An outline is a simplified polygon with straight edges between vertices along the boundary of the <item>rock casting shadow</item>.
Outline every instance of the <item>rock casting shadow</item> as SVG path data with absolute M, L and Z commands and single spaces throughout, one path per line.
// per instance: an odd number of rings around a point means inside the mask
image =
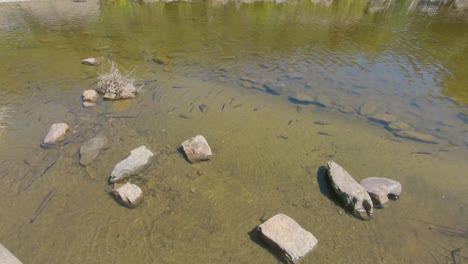
M 248 233 L 249 237 L 251 240 L 252 241 L 261 247 L 265 250 L 272 254 L 280 263 L 287 264 L 291 263 L 282 253 L 277 250 L 274 250 L 266 245 L 263 241 L 258 235 L 257 227 L 256 227 L 249 232 Z
M 182 146 L 181 145 L 178 149 L 177 147 L 177 151 L 187 162 L 192 163 L 188 158 L 185 152 L 184 151 Z
M 340 202 L 333 189 L 332 186 L 331 182 L 327 174 L 327 168 L 324 166 L 320 166 L 316 173 L 318 185 L 319 183 L 320 192 L 336 205 L 342 208 L 343 208 L 343 206 Z

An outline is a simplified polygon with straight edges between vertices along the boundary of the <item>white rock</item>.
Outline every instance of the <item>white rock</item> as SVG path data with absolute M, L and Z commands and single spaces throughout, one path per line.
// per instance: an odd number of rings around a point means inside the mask
M 97 66 L 101 64 L 102 63 L 102 59 L 100 58 L 95 58 L 92 57 L 84 59 L 80 62 L 85 65 Z
M 129 208 L 134 208 L 140 204 L 143 200 L 143 193 L 141 189 L 137 185 L 129 183 L 125 183 L 125 184 L 119 187 L 115 188 L 112 192 L 113 194 L 120 203 Z
M 206 140 L 202 135 L 198 135 L 196 136 L 183 142 L 182 143 L 181 145 L 187 157 L 190 162 L 194 163 L 202 161 L 210 160 L 211 158 L 212 153 L 211 149 Z
M 82 97 L 83 101 L 86 102 L 93 102 L 93 103 L 97 101 L 99 97 L 99 94 L 94 90 L 90 89 L 83 92 Z
M 366 190 L 369 194 L 373 201 L 374 207 L 378 208 L 384 207 L 390 198 L 393 199 L 398 199 L 401 194 L 402 188 L 401 184 L 397 181 L 391 179 L 385 178 L 373 177 L 363 179 L 360 183 Z
M 328 169 L 328 175 L 331 181 L 333 189 L 346 208 L 350 209 L 355 215 L 363 219 L 368 219 L 372 216 L 373 212 L 373 203 L 369 195 L 365 189 L 359 183 L 354 180 L 350 174 L 334 161 L 330 161 L 327 163 Z
M 56 123 L 51 126 L 45 138 L 44 138 L 42 146 L 46 147 L 51 146 L 60 142 L 64 140 L 66 133 L 70 130 L 69 126 L 65 123 Z
M 294 262 L 302 258 L 313 249 L 317 246 L 318 241 L 312 234 L 304 229 L 296 222 L 291 218 L 283 214 L 277 214 L 262 224 L 258 226 L 257 230 L 260 236 L 267 244 L 283 253 L 288 260 Z
M 129 177 L 139 172 L 145 168 L 151 161 L 154 156 L 154 154 L 144 146 L 141 146 L 133 150 L 132 149 L 130 156 L 118 163 L 114 168 L 111 174 L 110 178 L 110 182 L 113 183 Z

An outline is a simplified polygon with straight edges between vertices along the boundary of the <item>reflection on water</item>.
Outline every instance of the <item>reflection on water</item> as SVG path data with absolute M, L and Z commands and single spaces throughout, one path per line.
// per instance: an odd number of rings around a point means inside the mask
M 200 1 L 175 3 L 117 1 L 0 3 L 0 167 L 0 212 L 0 241 L 26 263 L 220 263 L 272 263 L 275 257 L 247 234 L 264 219 L 280 212 L 290 215 L 319 239 L 319 248 L 304 259 L 303 263 L 444 263 L 452 261 L 453 250 L 467 247 L 467 180 L 468 94 L 467 63 L 468 30 L 466 16 L 460 5 L 421 1 L 346 1 L 278 2 Z M 393 178 L 403 183 L 402 199 L 375 213 L 377 218 L 365 223 L 347 215 L 330 194 L 319 170 L 330 158 L 340 162 L 358 181 L 372 175 Z M 93 86 L 98 73 L 106 69 L 106 64 L 96 67 L 80 65 L 80 60 L 90 56 L 104 56 L 136 74 L 147 85 L 136 100 L 120 102 L 102 102 L 90 109 L 81 108 L 80 92 Z M 145 202 L 134 211 L 119 206 L 109 194 L 107 179 L 114 165 L 141 144 L 159 153 L 157 159 L 142 175 L 132 179 L 145 191 Z M 418 132 L 435 138 L 439 144 L 426 144 L 397 137 L 381 125 L 368 122 L 369 117 L 384 113 L 391 114 Z M 196 165 L 188 164 L 176 150 L 182 141 L 197 134 L 204 134 L 214 151 L 214 160 Z M 88 168 L 79 167 L 77 154 L 80 145 L 102 131 L 109 137 L 111 146 Z M 39 145 L 50 125 L 57 122 L 66 122 L 72 127 L 74 140 L 56 151 L 40 149 Z M 32 225 L 29 220 L 43 198 L 53 189 L 58 191 Z M 57 161 L 24 192 L 24 187 L 51 158 Z M 460 259 L 466 261 L 466 254 L 461 250 Z

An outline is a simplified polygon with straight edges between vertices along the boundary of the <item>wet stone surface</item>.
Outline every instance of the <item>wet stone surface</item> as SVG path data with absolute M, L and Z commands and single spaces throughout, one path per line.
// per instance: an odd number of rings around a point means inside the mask
M 359 183 L 364 187 L 371 197 L 374 203 L 374 208 L 381 208 L 385 207 L 389 200 L 390 199 L 399 199 L 402 189 L 401 184 L 397 181 L 390 179 L 386 178 L 374 177 L 364 179 Z
M 298 223 L 288 216 L 284 214 L 277 214 L 258 226 L 257 230 L 260 237 L 264 242 L 274 249 L 279 251 L 282 254 L 290 261 L 294 262 L 301 259 L 317 246 L 318 241 L 313 234 L 302 228 Z

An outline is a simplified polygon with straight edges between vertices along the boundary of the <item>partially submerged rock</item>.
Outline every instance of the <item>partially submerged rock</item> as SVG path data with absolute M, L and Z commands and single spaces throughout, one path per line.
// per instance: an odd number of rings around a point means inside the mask
M 65 123 L 56 123 L 51 126 L 41 145 L 41 146 L 45 147 L 49 147 L 58 143 L 64 140 L 66 133 L 70 130 L 69 126 Z
M 375 208 L 381 208 L 385 206 L 389 199 L 398 199 L 401 193 L 402 189 L 401 184 L 397 181 L 391 179 L 385 178 L 373 177 L 363 179 L 360 183 L 366 190 L 369 194 L 373 201 Z
M 438 144 L 439 140 L 435 137 L 431 135 L 427 134 L 426 134 L 412 130 L 402 130 L 394 133 L 395 136 L 404 138 L 430 144 Z
M 193 163 L 209 160 L 211 159 L 212 152 L 211 149 L 206 140 L 202 135 L 198 135 L 196 136 L 191 138 L 183 142 L 182 143 L 181 145 L 185 154 L 186 154 L 188 160 Z
M 112 191 L 112 193 L 119 202 L 123 205 L 129 208 L 134 208 L 138 206 L 143 200 L 143 193 L 141 189 L 137 185 L 133 184 L 127 182 L 127 183 L 124 184 L 120 186 L 115 186 L 115 187 Z
M 90 107 L 95 106 L 97 99 L 98 101 L 99 95 L 95 90 L 87 90 L 82 93 L 83 106 L 86 107 Z
M 87 90 L 83 92 L 82 97 L 83 101 L 88 102 L 96 102 L 98 100 L 99 96 L 99 94 L 94 90 Z
M 81 62 L 81 64 L 95 66 L 97 66 L 101 64 L 103 60 L 102 58 L 97 58 L 92 57 L 84 59 Z
M 328 176 L 332 184 L 333 189 L 345 207 L 352 211 L 354 215 L 363 219 L 371 219 L 373 212 L 373 203 L 369 195 L 365 189 L 356 181 L 352 177 L 348 172 L 334 161 L 330 161 L 327 163 L 328 169 Z
M 133 150 L 132 149 L 130 156 L 118 163 L 114 168 L 111 174 L 109 182 L 113 183 L 124 179 L 136 174 L 145 168 L 152 160 L 154 154 L 144 146 L 141 146 Z
M 318 241 L 312 234 L 304 229 L 296 222 L 291 218 L 283 214 L 277 214 L 258 226 L 257 230 L 260 237 L 270 246 L 279 251 L 290 261 L 294 262 L 302 258 L 313 249 L 317 246 Z
M 82 166 L 86 166 L 90 164 L 91 164 L 101 151 L 102 150 L 108 148 L 108 140 L 107 138 L 104 134 L 100 134 L 95 137 L 91 139 L 80 147 L 80 163 Z

